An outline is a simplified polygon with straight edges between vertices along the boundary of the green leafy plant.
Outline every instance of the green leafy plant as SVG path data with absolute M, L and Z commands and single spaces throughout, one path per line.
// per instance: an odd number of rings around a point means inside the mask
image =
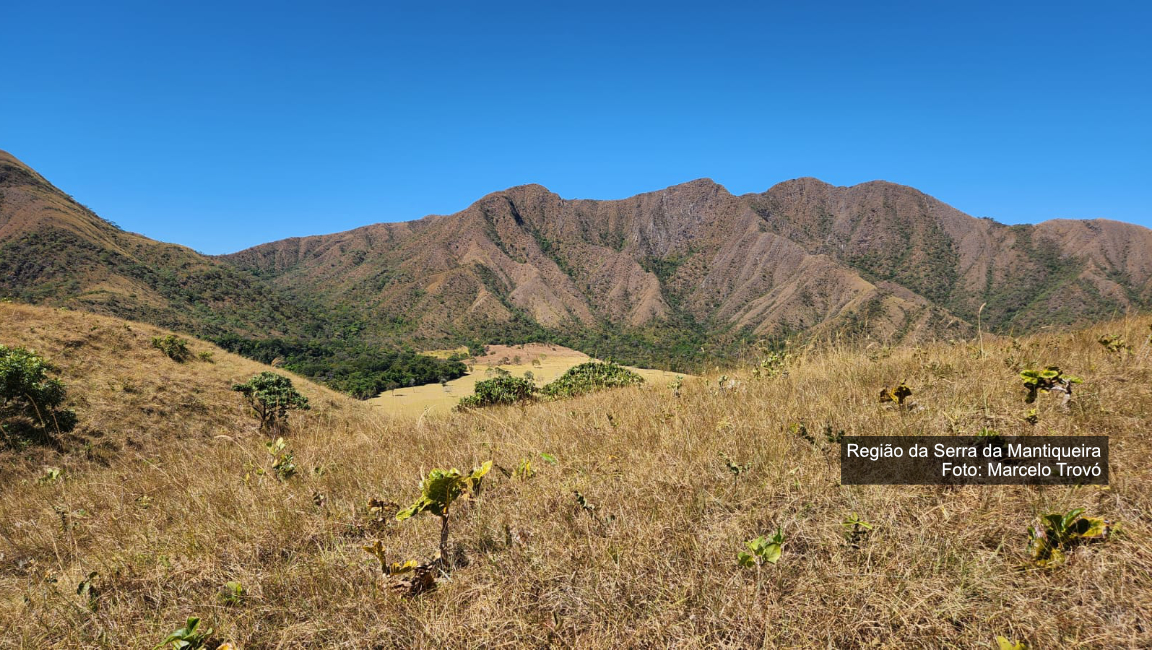
M 846 434 L 845 430 L 834 430 L 832 424 L 825 424 L 823 432 L 826 441 L 830 444 L 841 444 Z
M 1025 398 L 1025 402 L 1030 404 L 1036 401 L 1039 392 L 1047 393 L 1052 392 L 1063 394 L 1063 401 L 1066 405 L 1072 394 L 1072 384 L 1083 383 L 1080 378 L 1063 374 L 1058 366 L 1049 366 L 1042 370 L 1027 369 L 1021 372 L 1020 376 L 1028 392 Z
M 210 363 L 214 363 L 214 352 L 208 350 L 197 353 L 197 358 L 204 362 Z
M 747 463 L 740 465 L 734 462 L 726 455 L 722 453 L 721 457 L 725 462 L 727 468 L 733 477 L 733 487 L 735 488 L 738 478 L 743 474 L 750 470 L 751 464 Z
M 1053 513 L 1042 516 L 1037 526 L 1028 528 L 1029 540 L 1028 551 L 1033 561 L 1040 566 L 1049 566 L 1063 563 L 1067 552 L 1077 545 L 1084 543 L 1104 541 L 1110 536 L 1111 528 L 1108 522 L 1100 518 L 1082 516 L 1084 509 L 1080 508 L 1063 513 Z
M 860 519 L 857 513 L 853 512 L 850 516 L 843 521 L 842 525 L 845 529 L 846 540 L 851 547 L 858 548 L 874 527 L 869 523 Z
M 455 468 L 450 470 L 434 469 L 420 483 L 421 497 L 409 507 L 399 511 L 396 516 L 397 520 L 402 521 L 425 512 L 438 516 L 441 520 L 441 533 L 439 549 L 439 563 L 446 565 L 450 563 L 448 552 L 449 526 L 451 507 L 457 499 L 473 497 L 479 493 L 482 479 L 491 469 L 493 461 L 487 461 L 480 466 L 474 468 L 467 474 L 462 474 Z
M 289 411 L 298 409 L 307 411 L 310 407 L 307 398 L 296 390 L 290 378 L 268 371 L 264 371 L 242 384 L 234 384 L 232 389 L 242 394 L 259 419 L 261 428 L 276 427 L 285 422 Z
M 153 347 L 158 349 L 171 359 L 180 362 L 184 362 L 192 355 L 188 347 L 188 341 L 172 334 L 167 334 L 169 335 L 153 337 L 151 341 Z
M 1025 415 L 1022 419 L 1027 423 L 1031 425 L 1035 425 L 1038 424 L 1039 420 L 1038 410 L 1033 407 L 1028 410 Z
M 636 373 L 611 361 L 607 362 L 590 361 L 571 368 L 558 378 L 545 386 L 541 391 L 546 396 L 552 398 L 571 397 L 608 388 L 627 386 L 643 383 L 645 379 Z
M 242 584 L 237 581 L 229 581 L 222 587 L 219 595 L 222 603 L 228 606 L 236 606 L 241 604 L 244 596 L 244 590 Z
M 1029 645 L 1025 642 L 1013 642 L 1003 636 L 997 636 L 996 639 L 998 647 L 998 650 L 1029 650 Z
M 294 462 L 294 457 L 292 453 L 286 449 L 286 443 L 282 437 L 278 437 L 275 441 L 269 442 L 265 444 L 268 453 L 272 456 L 273 462 L 272 468 L 275 475 L 281 480 L 286 480 L 295 474 L 297 468 Z
M 37 481 L 38 484 L 51 484 L 60 479 L 63 474 L 63 469 L 56 467 L 45 467 L 45 472 Z
M 739 552 L 737 558 L 739 566 L 751 568 L 763 566 L 765 564 L 776 564 L 780 559 L 785 538 L 780 528 L 770 539 L 763 536 L 745 542 L 745 547 L 749 550 Z
M 178 650 L 199 650 L 205 647 L 206 642 L 213 632 L 213 628 L 200 629 L 201 618 L 197 617 L 189 617 L 183 627 L 173 631 L 162 641 L 152 649 L 168 647 Z
M 47 376 L 56 370 L 36 353 L 23 347 L 8 347 L 0 344 L 0 429 L 6 432 L 11 430 L 9 425 L 21 420 L 46 432 L 50 427 L 59 432 L 71 431 L 76 425 L 76 415 L 72 410 L 61 408 L 66 396 L 66 387 L 60 380 Z
M 100 592 L 95 585 L 95 581 L 98 576 L 98 572 L 92 571 L 77 586 L 76 594 L 84 599 L 89 610 L 95 612 L 98 608 L 98 600 L 100 596 Z
M 753 369 L 752 376 L 756 378 L 772 378 L 787 375 L 787 367 L 792 356 L 785 351 L 761 349 L 763 356 L 759 362 L 757 367 Z
M 499 405 L 509 405 L 534 399 L 538 390 L 532 381 L 522 378 L 515 377 L 506 374 L 497 376 L 491 379 L 480 381 L 475 384 L 474 394 L 460 399 L 457 409 L 467 409 Z

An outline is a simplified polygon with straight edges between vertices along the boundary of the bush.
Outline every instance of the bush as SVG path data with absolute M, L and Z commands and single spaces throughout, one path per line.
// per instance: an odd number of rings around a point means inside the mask
M 165 336 L 152 338 L 152 346 L 160 350 L 168 357 L 178 362 L 182 362 L 186 360 L 190 357 L 190 352 L 188 348 L 188 340 L 170 334 Z
M 233 385 L 233 391 L 241 392 L 260 420 L 262 429 L 282 424 L 286 420 L 289 410 L 309 410 L 308 399 L 294 388 L 290 378 L 271 372 L 266 371 L 255 376 L 246 383 Z
M 45 430 L 52 428 L 59 432 L 73 429 L 77 420 L 73 411 L 60 408 L 66 396 L 65 385 L 57 379 L 48 377 L 48 373 L 54 370 L 45 360 L 34 352 L 22 347 L 10 348 L 0 344 L 0 422 L 18 418 L 27 418 Z
M 641 383 L 645 380 L 639 375 L 615 363 L 591 361 L 575 366 L 554 381 L 546 385 L 541 391 L 547 396 L 554 398 L 569 397 L 608 388 L 632 385 Z
M 534 399 L 537 389 L 532 381 L 523 378 L 519 378 L 505 374 L 487 380 L 476 382 L 473 395 L 461 399 L 458 408 L 471 408 L 498 405 L 508 405 L 523 401 Z

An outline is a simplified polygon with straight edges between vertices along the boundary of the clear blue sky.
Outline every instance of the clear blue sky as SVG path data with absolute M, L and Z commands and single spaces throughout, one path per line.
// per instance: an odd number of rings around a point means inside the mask
M 7 2 L 0 18 L 0 144 L 77 199 L 129 230 L 212 253 L 229 252 L 262 242 L 460 210 L 485 193 L 535 181 L 568 198 L 618 198 L 708 176 L 737 193 L 761 191 L 789 177 L 814 176 L 843 186 L 880 178 L 917 187 L 971 214 L 1013 223 L 1047 219 L 1104 217 L 1152 225 L 1152 10 L 1147 2 L 797 2 L 727 3 L 269 2 Z

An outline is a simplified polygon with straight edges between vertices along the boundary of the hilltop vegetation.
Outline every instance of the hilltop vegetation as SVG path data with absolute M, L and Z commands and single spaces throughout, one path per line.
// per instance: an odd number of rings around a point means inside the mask
M 0 343 L 31 347 L 56 367 L 78 426 L 53 444 L 6 448 L 0 459 L 0 620 L 6 642 L 19 647 L 151 647 L 194 616 L 211 637 L 246 649 L 294 646 L 435 647 L 474 645 L 867 647 L 915 641 L 941 647 L 992 647 L 998 635 L 1036 647 L 1139 647 L 1147 644 L 1152 610 L 1152 476 L 1146 427 L 1152 403 L 1151 318 L 1133 318 L 1082 331 L 905 348 L 793 347 L 785 354 L 675 386 L 638 384 L 527 406 L 394 420 L 300 378 L 293 380 L 312 408 L 291 414 L 288 428 L 271 441 L 232 386 L 268 369 L 198 341 L 190 342 L 191 359 L 176 363 L 150 344 L 165 331 L 88 314 L 0 304 Z M 970 434 L 992 430 L 1004 435 L 1107 435 L 1111 438 L 1110 487 L 841 487 L 837 463 L 839 435 Z M 1049 365 L 1081 380 L 1067 404 L 1055 390 L 1030 398 L 1025 370 L 1056 386 Z M 441 516 L 396 521 L 402 506 L 447 513 L 434 488 L 451 482 L 451 534 L 443 546 Z M 881 388 L 904 385 L 912 392 L 900 404 L 876 400 Z M 428 558 L 446 556 L 452 579 L 438 581 Z

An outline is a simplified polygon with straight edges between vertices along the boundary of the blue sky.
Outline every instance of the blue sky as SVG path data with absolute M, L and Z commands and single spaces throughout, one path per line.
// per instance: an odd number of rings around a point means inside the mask
M 57 185 L 123 228 L 211 253 L 231 252 L 261 242 L 460 210 L 485 193 L 535 181 L 568 198 L 617 198 L 710 176 L 735 193 L 758 192 L 786 179 L 811 175 L 843 186 L 880 178 L 914 186 L 976 216 L 1014 223 L 1056 218 L 1110 218 L 1152 225 L 1152 38 L 1152 9 L 1144 2 L 1065 3 L 824 2 L 692 3 L 155 2 L 22 2 L 5 5 L 0 43 L 0 144 Z

